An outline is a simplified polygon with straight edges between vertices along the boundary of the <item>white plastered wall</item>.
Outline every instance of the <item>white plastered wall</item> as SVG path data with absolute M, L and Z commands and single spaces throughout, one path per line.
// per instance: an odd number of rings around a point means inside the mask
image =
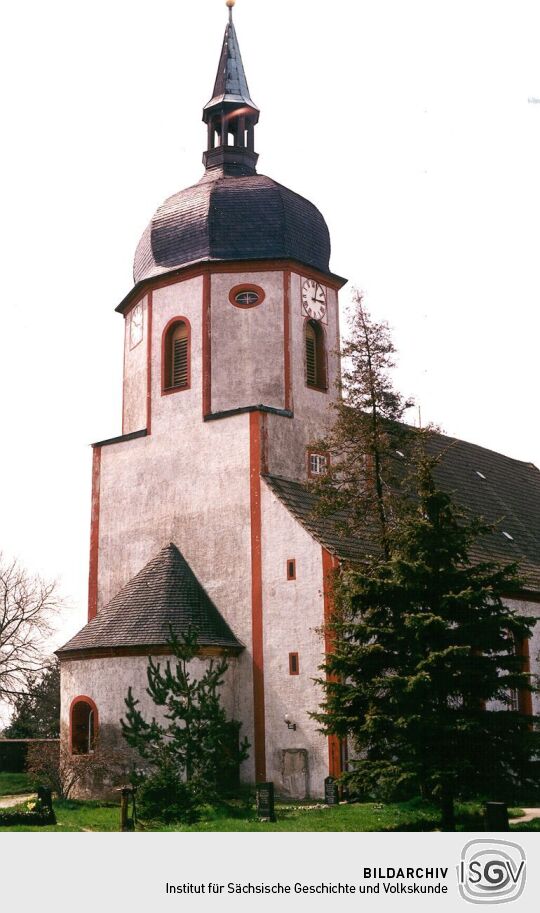
M 112 657 L 62 661 L 61 724 L 63 731 L 69 730 L 69 712 L 72 701 L 79 696 L 90 697 L 96 704 L 100 726 L 120 727 L 120 718 L 126 717 L 125 699 L 131 686 L 133 690 L 133 695 L 140 702 L 139 708 L 147 721 L 154 717 L 160 722 L 164 722 L 163 709 L 155 705 L 150 696 L 146 693 L 148 658 L 143 656 Z M 237 659 L 231 656 L 228 660 L 229 666 L 221 692 L 223 706 L 230 717 L 237 718 L 239 710 L 235 699 L 237 667 Z M 208 660 L 196 657 L 189 665 L 189 671 L 194 678 L 200 678 L 207 666 Z M 171 660 L 170 656 L 153 656 L 154 661 L 163 665 Z
M 310 388 L 306 385 L 305 364 L 305 315 L 302 311 L 302 276 L 294 271 L 291 275 L 290 294 L 290 344 L 292 409 L 294 413 L 294 420 L 272 415 L 268 415 L 268 470 L 270 474 L 302 481 L 306 479 L 306 456 L 308 446 L 323 435 L 329 429 L 335 418 L 331 405 L 338 395 L 337 383 L 339 375 L 339 330 L 338 295 L 336 290 L 325 286 L 327 301 L 327 322 L 322 324 L 325 334 L 327 357 L 327 370 L 328 388 L 326 392 Z
M 324 642 L 322 630 L 324 619 L 322 548 L 304 529 L 263 481 L 261 502 L 262 515 L 264 659 L 267 779 L 274 781 L 277 792 L 287 792 L 287 784 L 282 783 L 282 753 L 284 749 L 307 749 L 308 755 L 309 795 L 316 797 L 324 795 L 324 780 L 328 773 L 328 741 L 317 729 L 317 723 L 309 717 L 309 712 L 318 710 L 322 697 L 322 690 L 313 680 L 321 675 L 319 668 L 324 658 Z M 299 675 L 289 675 L 289 652 L 299 653 Z M 287 580 L 286 564 L 288 558 L 296 561 L 296 580 Z M 288 714 L 296 725 L 296 731 L 289 729 L 283 719 Z
M 145 295 L 140 301 L 142 308 L 142 339 L 132 348 L 130 335 L 131 312 L 126 318 L 125 323 L 124 348 L 124 377 L 123 400 L 123 433 L 127 434 L 144 429 L 146 425 L 147 358 L 148 310 L 148 299 Z
M 538 686 L 540 683 L 540 668 L 539 664 L 540 656 L 540 620 L 533 628 L 531 637 L 529 641 L 530 670 L 533 675 L 533 683 Z M 529 601 L 508 599 L 503 600 L 507 606 L 519 615 L 532 618 L 540 617 L 540 605 Z M 537 715 L 540 714 L 540 694 L 532 692 L 532 701 L 533 713 Z M 497 702 L 492 702 L 489 709 L 505 709 L 507 706 Z
M 98 581 L 98 609 L 103 607 L 162 548 L 171 541 L 177 546 L 239 640 L 249 648 L 251 641 L 251 568 L 249 464 L 249 415 L 238 415 L 222 421 L 202 422 L 202 276 L 153 291 L 152 350 L 152 434 L 146 437 L 102 447 L 101 466 Z M 163 396 L 161 392 L 161 337 L 166 324 L 175 316 L 187 317 L 191 326 L 191 388 Z M 245 649 L 238 659 L 239 713 L 244 725 L 243 732 L 253 743 L 252 672 L 250 653 Z M 243 766 L 243 777 L 252 778 L 252 757 Z
M 130 751 L 121 734 L 120 719 L 125 719 L 127 710 L 125 702 L 130 686 L 139 704 L 138 708 L 148 723 L 154 718 L 160 723 L 167 724 L 164 715 L 165 708 L 157 707 L 146 691 L 148 658 L 143 656 L 125 656 L 77 660 L 62 660 L 61 667 L 61 735 L 64 745 L 69 746 L 70 709 L 74 698 L 84 696 L 92 699 L 97 709 L 98 721 L 97 734 L 102 733 L 106 750 L 125 752 L 125 763 L 128 770 L 131 766 Z M 239 719 L 240 711 L 237 703 L 238 687 L 238 660 L 230 656 L 221 691 L 222 705 L 230 719 Z M 104 794 L 115 796 L 114 788 L 119 784 L 114 778 L 101 785 L 91 779 L 76 785 L 73 795 L 80 798 Z M 194 658 L 188 667 L 192 677 L 198 679 L 203 675 L 209 659 Z M 171 656 L 153 656 L 154 661 L 163 665 L 171 660 Z
M 247 647 L 237 660 L 238 706 L 244 733 L 253 745 L 253 710 L 251 594 L 250 469 L 249 414 L 204 423 L 202 413 L 202 354 L 203 276 L 197 276 L 153 290 L 151 357 L 151 435 L 104 446 L 101 455 L 98 584 L 98 611 L 169 541 L 177 545 L 239 640 Z M 260 404 L 284 408 L 284 279 L 281 271 L 215 274 L 211 278 L 211 343 L 212 412 Z M 312 438 L 320 435 L 331 416 L 328 407 L 337 370 L 334 339 L 337 334 L 337 292 L 327 289 L 329 309 L 327 331 L 330 387 L 328 395 L 306 388 L 304 370 L 304 317 L 301 312 L 301 275 L 292 274 L 290 296 L 290 342 L 294 419 L 265 415 L 270 473 L 303 479 L 306 473 L 306 446 Z M 176 316 L 188 319 L 191 329 L 191 388 L 161 395 L 161 344 L 164 327 Z M 146 380 L 148 301 L 144 298 L 144 340 L 131 351 L 126 326 L 125 356 L 124 433 L 141 430 L 146 425 Z M 298 632 L 304 627 L 306 656 L 317 654 L 315 627 L 322 622 L 322 577 L 320 548 L 282 508 L 283 513 L 312 556 L 313 566 L 307 573 L 311 578 L 313 625 L 299 612 L 297 620 Z M 229 302 L 229 289 L 243 282 L 263 287 L 266 301 L 254 309 L 238 309 Z M 311 775 L 318 795 L 327 768 L 313 755 Z M 275 538 L 263 539 L 264 561 L 273 567 Z M 253 754 L 241 771 L 244 779 L 254 779 Z M 269 593 L 268 612 L 279 618 L 273 595 Z M 326 742 L 309 725 L 313 744 Z M 274 657 L 269 653 L 270 684 L 273 688 Z M 290 740 L 291 736 L 282 720 L 278 730 Z M 280 705 L 270 696 L 271 713 Z M 318 662 L 308 661 L 315 676 Z M 297 678 L 306 683 L 305 671 Z
M 212 389 L 212 411 L 217 412 L 243 407 L 262 404 L 276 408 L 284 409 L 284 353 L 283 332 L 284 312 L 283 273 L 278 271 L 214 274 L 211 279 Z M 265 299 L 260 305 L 250 308 L 239 308 L 230 303 L 229 293 L 232 288 L 242 283 L 257 285 L 265 291 Z

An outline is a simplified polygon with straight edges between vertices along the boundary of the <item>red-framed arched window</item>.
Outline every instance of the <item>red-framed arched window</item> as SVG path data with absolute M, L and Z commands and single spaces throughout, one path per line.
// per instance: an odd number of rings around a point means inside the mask
M 327 359 L 325 335 L 324 329 L 318 321 L 308 319 L 305 323 L 304 336 L 305 334 L 305 374 L 307 386 L 323 391 L 327 391 Z
M 98 727 L 98 711 L 95 702 L 88 696 L 81 695 L 74 698 L 70 707 L 70 750 L 72 754 L 88 754 L 94 751 Z
M 168 323 L 163 332 L 162 341 L 162 393 L 167 394 L 190 388 L 191 380 L 191 329 L 189 321 L 184 317 L 175 317 Z

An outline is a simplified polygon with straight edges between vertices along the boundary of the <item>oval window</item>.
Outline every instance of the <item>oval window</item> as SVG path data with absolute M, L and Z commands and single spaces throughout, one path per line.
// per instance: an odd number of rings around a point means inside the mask
M 250 308 L 262 303 L 265 297 L 265 292 L 261 287 L 249 284 L 235 285 L 229 292 L 229 301 L 235 306 L 241 308 Z

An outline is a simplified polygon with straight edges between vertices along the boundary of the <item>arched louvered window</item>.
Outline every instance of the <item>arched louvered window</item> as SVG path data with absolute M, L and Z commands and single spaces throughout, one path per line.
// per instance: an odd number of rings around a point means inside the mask
M 323 390 L 327 390 L 326 358 L 325 335 L 322 326 L 317 321 L 311 320 L 307 320 L 305 326 L 305 362 L 306 382 L 308 386 Z
M 92 699 L 85 696 L 81 696 L 74 699 L 71 705 L 70 712 L 70 741 L 72 754 L 88 754 L 94 752 L 98 721 L 98 717 L 97 708 Z
M 162 363 L 163 367 L 162 388 L 164 393 L 190 388 L 190 324 L 185 318 L 176 318 L 167 325 L 164 333 L 163 342 Z

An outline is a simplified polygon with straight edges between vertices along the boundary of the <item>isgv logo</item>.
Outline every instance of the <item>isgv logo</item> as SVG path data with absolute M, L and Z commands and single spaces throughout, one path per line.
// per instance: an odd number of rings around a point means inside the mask
M 511 902 L 521 896 L 525 887 L 526 875 L 526 859 L 524 850 L 517 844 L 500 840 L 477 839 L 466 844 L 462 851 L 458 872 L 459 891 L 463 899 L 471 903 L 488 904 Z

